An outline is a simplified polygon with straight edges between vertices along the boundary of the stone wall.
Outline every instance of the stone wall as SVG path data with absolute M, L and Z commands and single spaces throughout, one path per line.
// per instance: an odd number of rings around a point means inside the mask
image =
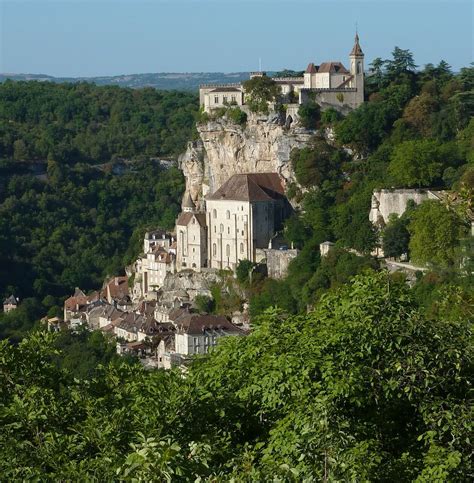
M 378 227 L 383 227 L 388 223 L 390 214 L 396 214 L 400 216 L 405 212 L 408 202 L 412 199 L 417 205 L 428 199 L 439 200 L 442 193 L 438 191 L 417 189 L 395 189 L 393 190 L 384 189 L 374 191 L 372 197 L 371 208 L 369 216 L 370 221 Z
M 269 278 L 278 279 L 282 279 L 286 277 L 288 270 L 289 263 L 299 254 L 297 249 L 282 250 L 272 249 L 257 249 L 257 253 L 256 256 L 258 261 L 262 261 L 266 258 L 267 269 Z

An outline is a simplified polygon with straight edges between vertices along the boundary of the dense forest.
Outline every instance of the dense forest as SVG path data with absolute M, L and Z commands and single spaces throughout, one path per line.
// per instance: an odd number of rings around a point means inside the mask
M 22 161 L 42 160 L 51 159 L 60 163 L 72 164 L 77 162 L 98 163 L 108 161 L 114 158 L 132 158 L 140 155 L 151 156 L 172 156 L 181 152 L 192 135 L 195 115 L 198 109 L 198 99 L 196 94 L 180 92 L 163 92 L 150 88 L 132 89 L 109 86 L 99 87 L 89 83 L 67 84 L 57 84 L 46 82 L 17 82 L 7 81 L 0 84 L 0 158 L 11 158 Z
M 171 229 L 179 212 L 184 183 L 182 173 L 175 167 L 167 169 L 149 161 L 134 164 L 132 169 L 121 175 L 105 172 L 83 164 L 77 164 L 72 167 L 49 160 L 47 182 L 28 175 L 5 176 L 0 202 L 0 294 L 6 296 L 13 293 L 24 301 L 15 313 L 0 316 L 0 337 L 11 336 L 23 328 L 29 328 L 33 320 L 51 309 L 54 316 L 65 297 L 71 294 L 76 286 L 89 290 L 100 288 L 105 276 L 119 274 L 125 265 L 132 262 L 139 252 L 144 232 L 159 225 Z
M 64 159 L 49 151 L 47 180 L 12 174 L 16 156 L 13 144 L 3 154 L 0 214 L 0 292 L 27 297 L 17 310 L 0 318 L 0 349 L 0 456 L 0 473 L 6 479 L 78 480 L 241 481 L 470 481 L 472 473 L 472 408 L 474 288 L 470 225 L 474 184 L 474 67 L 454 74 L 445 62 L 417 70 L 410 52 L 395 48 L 391 59 L 372 61 L 366 87 L 368 102 L 345 117 L 333 110 L 320 112 L 317 105 L 302 111 L 304 125 L 318 131 L 309 147 L 292 152 L 291 160 L 298 183 L 288 187 L 288 194 L 300 207 L 285 226 L 284 236 L 301 250 L 284 280 L 272 280 L 247 263 L 240 266 L 224 294 L 220 287 L 212 287 L 213 298 L 198 301 L 205 311 L 229 313 L 242 304 L 242 293 L 250 300 L 252 331 L 247 337 L 229 337 L 207 356 L 194 359 L 187 371 L 148 371 L 135 361 L 116 357 L 113 344 L 99 332 L 48 334 L 41 330 L 27 331 L 41 314 L 55 312 L 63 297 L 77 284 L 85 289 L 97 287 L 105 274 L 115 273 L 135 256 L 146 226 L 172 226 L 184 184 L 181 173 L 144 160 L 120 176 L 91 166 L 87 163 L 126 156 L 158 154 L 139 149 L 127 155 L 112 142 L 106 156 L 99 160 L 86 149 L 76 158 L 76 135 L 69 136 Z M 377 233 L 368 216 L 373 189 L 391 187 L 442 188 L 448 195 L 445 201 L 410 206 L 403 216 L 393 219 Z M 424 267 L 409 284 L 402 273 L 388 274 L 370 254 L 379 243 L 392 258 L 408 253 L 411 261 Z M 37 138 L 47 127 L 26 118 L 11 123 L 35 154 Z M 183 108 L 183 129 L 171 143 L 169 152 L 176 152 L 193 129 L 185 123 L 194 108 Z M 327 257 L 319 256 L 319 243 L 329 240 L 336 244 Z M 134 115 L 120 120 L 117 132 L 132 130 Z M 135 96 L 131 91 L 105 87 L 117 96 Z M 82 84 L 57 89 L 96 89 Z M 21 89 L 43 89 L 36 83 L 21 85 Z M 13 95 L 10 106 L 21 104 L 18 99 Z M 334 133 L 332 142 L 320 133 Z M 112 121 L 102 127 L 114 130 Z

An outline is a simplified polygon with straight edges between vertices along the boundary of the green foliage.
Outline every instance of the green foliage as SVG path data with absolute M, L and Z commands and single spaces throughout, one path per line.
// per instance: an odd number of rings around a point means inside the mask
M 342 172 L 341 168 L 346 156 L 343 152 L 331 146 L 322 138 L 317 137 L 312 140 L 311 146 L 300 149 L 294 149 L 291 153 L 291 161 L 296 178 L 299 184 L 305 187 L 319 186 L 325 181 L 336 181 L 342 177 Z
M 320 106 L 314 101 L 311 101 L 304 104 L 300 105 L 298 112 L 299 119 L 302 126 L 308 129 L 315 129 L 318 127 L 321 116 Z
M 449 165 L 452 154 L 447 152 L 448 145 L 441 145 L 435 141 L 427 139 L 420 140 L 406 141 L 396 146 L 392 154 L 389 171 L 397 184 L 404 187 L 427 187 L 439 184 L 443 169 Z
M 366 154 L 372 151 L 386 138 L 392 127 L 395 120 L 400 116 L 406 103 L 413 94 L 412 87 L 408 84 L 402 84 L 389 86 L 381 91 L 376 99 L 361 106 L 347 115 L 336 127 L 335 131 L 338 142 L 345 145 L 348 145 L 361 154 Z
M 408 253 L 410 235 L 407 228 L 408 224 L 408 219 L 405 217 L 400 218 L 396 215 L 388 221 L 389 222 L 382 232 L 382 245 L 385 257 L 398 257 Z
M 459 252 L 460 238 L 462 234 L 466 229 L 459 217 L 455 212 L 451 211 L 440 202 L 429 200 L 422 203 L 414 212 L 410 223 L 408 227 L 411 237 L 409 246 L 412 259 L 417 263 L 426 264 L 438 265 L 442 267 L 453 267 L 459 260 Z
M 249 80 L 244 82 L 243 85 L 245 92 L 245 102 L 252 112 L 259 113 L 268 114 L 269 110 L 269 103 L 276 101 L 280 93 L 280 88 L 271 78 L 264 75 L 265 76 L 256 76 Z
M 245 125 L 247 121 L 247 114 L 237 107 L 232 107 L 227 110 L 227 116 L 230 120 L 236 124 L 241 125 Z
M 0 201 L 0 245 L 6 249 L 0 251 L 0 294 L 7 296 L 7 286 L 12 286 L 15 293 L 21 297 L 34 296 L 41 300 L 47 295 L 62 297 L 70 294 L 77 285 L 86 290 L 100 286 L 105 275 L 116 274 L 139 253 L 141 242 L 147 227 L 172 228 L 180 208 L 180 200 L 183 187 L 183 176 L 176 168 L 164 169 L 153 162 L 134 163 L 133 169 L 119 176 L 107 173 L 82 165 L 70 169 L 64 166 L 58 168 L 61 172 L 61 180 L 53 178 L 46 183 L 28 176 L 11 176 Z M 131 250 L 127 253 L 127 248 L 133 233 Z
M 63 356 L 59 348 L 77 343 L 73 335 L 32 334 L 17 345 L 0 342 L 0 446 L 0 472 L 5 480 L 37 479 L 86 481 L 93 480 L 222 480 L 269 481 L 277 476 L 284 481 L 321 480 L 409 481 L 438 479 L 463 482 L 472 471 L 469 440 L 472 430 L 469 402 L 472 352 L 469 317 L 459 307 L 468 307 L 473 295 L 451 290 L 440 296 L 437 311 L 429 318 L 419 309 L 409 288 L 384 273 L 367 273 L 321 299 L 313 313 L 291 317 L 273 309 L 259 317 L 248 337 L 228 337 L 208 357 L 195 360 L 184 379 L 178 371 L 148 371 L 140 365 L 116 362 L 94 367 L 90 378 L 77 377 L 69 364 L 57 364 Z M 85 342 L 93 353 L 104 354 L 104 343 L 92 334 Z
M 328 108 L 321 113 L 321 123 L 325 126 L 331 126 L 335 124 L 339 121 L 343 119 L 343 115 L 340 112 L 333 108 Z
M 210 297 L 204 295 L 198 294 L 194 299 L 194 303 L 199 313 L 213 313 L 216 305 L 214 299 Z
M 109 161 L 113 156 L 129 158 L 139 155 L 154 156 L 175 155 L 181 152 L 190 138 L 194 122 L 194 117 L 198 110 L 198 100 L 196 94 L 175 92 L 161 92 L 151 88 L 133 89 L 111 86 L 101 87 L 86 83 L 60 84 L 45 82 L 14 82 L 8 81 L 0 84 L 0 157 L 12 157 L 16 160 L 44 160 L 49 156 L 61 163 L 89 162 L 94 163 Z
M 236 276 L 239 283 L 245 286 L 249 284 L 251 271 L 255 270 L 256 265 L 249 260 L 245 259 L 244 260 L 240 260 L 237 266 L 236 271 Z

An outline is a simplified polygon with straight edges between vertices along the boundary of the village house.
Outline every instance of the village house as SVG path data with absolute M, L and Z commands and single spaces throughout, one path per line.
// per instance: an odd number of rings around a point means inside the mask
M 184 358 L 198 354 L 207 354 L 211 348 L 217 345 L 219 339 L 223 337 L 230 336 L 245 335 L 245 332 L 231 323 L 226 317 L 217 315 L 187 313 L 176 318 L 173 322 L 176 327 L 175 342 L 175 352 Z
M 176 243 L 172 235 L 163 230 L 159 229 L 154 231 L 145 233 L 143 245 L 143 249 L 144 253 L 140 255 L 135 263 L 135 277 L 133 293 L 133 298 L 150 298 L 163 285 L 166 274 L 176 272 Z
M 3 301 L 3 312 L 8 313 L 14 310 L 18 307 L 18 300 L 13 294 L 7 298 Z
M 65 300 L 64 305 L 64 313 L 63 315 L 64 321 L 70 321 L 73 319 L 81 320 L 81 315 L 86 312 L 87 309 L 90 305 L 100 301 L 101 298 L 100 293 L 95 291 L 88 295 L 85 294 L 80 288 L 76 287 L 74 295 Z
M 356 33 L 353 47 L 349 55 L 349 70 L 339 61 L 333 61 L 323 62 L 318 65 L 312 62 L 308 65 L 302 77 L 272 78 L 280 88 L 283 99 L 293 116 L 297 115 L 297 106 L 304 104 L 313 99 L 324 109 L 330 107 L 342 110 L 353 109 L 361 105 L 364 101 L 364 55 L 359 42 L 359 37 Z M 207 112 L 230 105 L 245 106 L 245 90 L 242 83 L 216 85 L 208 84 L 200 86 L 200 104 Z M 267 75 L 264 72 L 251 72 L 250 78 Z

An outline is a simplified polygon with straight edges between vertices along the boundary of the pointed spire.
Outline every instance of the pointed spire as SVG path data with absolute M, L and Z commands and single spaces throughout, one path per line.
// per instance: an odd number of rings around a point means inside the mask
M 193 201 L 189 192 L 190 191 L 186 191 L 183 197 L 182 206 L 182 210 L 185 211 L 191 211 L 191 212 L 195 210 L 195 205 Z
M 360 46 L 359 42 L 359 38 L 357 30 L 356 31 L 354 45 L 350 54 L 350 56 L 363 56 L 364 54 Z

